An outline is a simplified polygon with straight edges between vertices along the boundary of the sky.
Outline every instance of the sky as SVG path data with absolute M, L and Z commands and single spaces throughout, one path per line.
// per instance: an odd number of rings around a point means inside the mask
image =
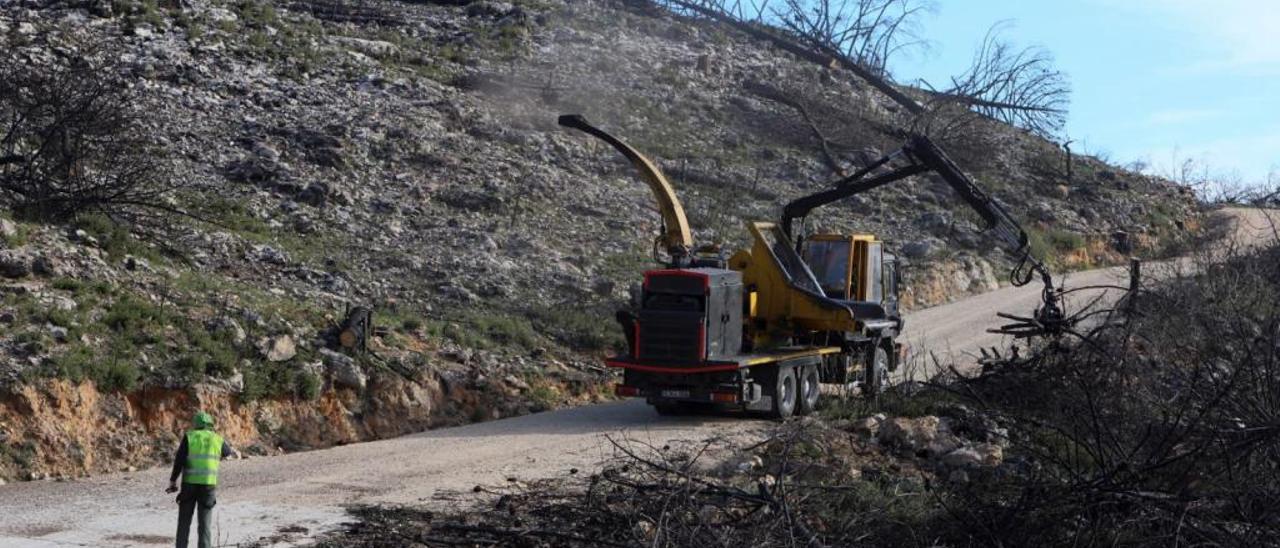
M 1151 172 L 1168 175 L 1187 158 L 1208 165 L 1215 174 L 1240 177 L 1246 182 L 1265 182 L 1274 169 L 1280 182 L 1280 0 L 938 0 L 935 12 L 924 16 L 919 33 L 930 42 L 927 51 L 906 53 L 892 61 L 890 68 L 898 81 L 911 82 L 921 77 L 940 87 L 967 67 L 975 50 L 993 22 L 1010 22 L 1002 35 L 1019 46 L 1042 46 L 1052 53 L 1057 67 L 1068 75 L 1072 89 L 1070 112 L 1064 136 L 1075 141 L 1072 150 L 1106 154 L 1117 163 L 1145 161 Z

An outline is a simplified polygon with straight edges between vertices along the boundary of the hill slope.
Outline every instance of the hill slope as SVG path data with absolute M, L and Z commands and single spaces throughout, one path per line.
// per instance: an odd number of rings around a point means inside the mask
M 648 259 L 659 221 L 647 191 L 613 152 L 555 126 L 556 114 L 578 111 L 656 157 L 678 187 L 699 241 L 742 242 L 744 219 L 774 219 L 785 201 L 820 188 L 833 178 L 808 127 L 794 111 L 749 91 L 766 83 L 806 102 L 850 163 L 893 148 L 904 115 L 851 76 L 802 62 L 722 28 L 671 16 L 641 4 L 602 2 L 475 2 L 464 5 L 194 0 L 181 7 L 129 0 L 113 2 L 30 2 L 0 11 L 0 35 L 16 61 L 46 68 L 63 64 L 94 43 L 146 99 L 155 133 L 171 152 L 184 178 L 203 190 L 192 199 L 213 222 L 190 222 L 170 241 L 187 254 L 176 258 L 95 218 L 67 228 L 19 218 L 6 225 L 0 368 L 0 434 L 16 448 L 0 454 L 0 478 L 88 473 L 161 459 L 194 405 L 220 410 L 235 442 L 263 453 L 388 436 L 437 425 L 519 414 L 598 397 L 598 355 L 619 341 L 610 319 Z M 992 121 L 969 139 L 948 145 L 962 165 L 1031 227 L 1038 247 L 1065 268 L 1117 260 L 1116 232 L 1154 252 L 1197 223 L 1190 195 L 1166 182 L 1078 157 L 1071 182 L 1063 182 L 1061 154 L 1054 145 Z M 940 182 L 918 178 L 813 215 L 820 229 L 879 233 L 909 259 L 906 302 L 917 308 L 996 287 L 1007 265 Z M 353 359 L 327 350 L 324 336 L 348 304 L 372 304 L 385 331 L 373 341 L 375 355 Z M 105 426 L 68 435 L 76 421 Z

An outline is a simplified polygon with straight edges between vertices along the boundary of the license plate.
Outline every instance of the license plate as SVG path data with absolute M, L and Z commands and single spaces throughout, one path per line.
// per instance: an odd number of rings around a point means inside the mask
M 687 390 L 663 390 L 661 393 L 662 397 L 667 398 L 689 398 L 691 393 Z

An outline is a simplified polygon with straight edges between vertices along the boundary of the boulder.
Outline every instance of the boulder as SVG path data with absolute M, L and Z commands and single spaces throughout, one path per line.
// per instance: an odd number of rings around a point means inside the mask
M 933 246 L 931 242 L 927 240 L 920 240 L 907 243 L 902 248 L 902 254 L 908 258 L 917 259 L 927 257 L 933 250 Z
M 452 300 L 468 303 L 473 303 L 480 300 L 479 296 L 464 286 L 456 282 L 449 282 L 437 288 L 441 295 Z
M 233 393 L 243 393 L 245 386 L 245 382 L 243 373 L 237 369 L 226 381 L 229 391 Z
M 887 420 L 885 414 L 876 414 L 874 415 L 855 420 L 850 428 L 852 432 L 869 437 L 876 437 L 881 429 L 882 424 Z
M 948 431 L 944 430 L 940 430 L 934 439 L 930 441 L 925 445 L 924 449 L 927 454 L 934 457 L 948 454 L 960 448 L 964 445 L 964 441 Z
M 20 252 L 9 250 L 0 250 L 0 276 L 13 279 L 23 278 L 30 274 L 32 269 L 31 258 L 25 254 Z
M 379 40 L 373 40 L 350 37 L 335 37 L 331 39 L 338 44 L 345 47 L 371 57 L 378 58 L 394 56 L 400 53 L 400 48 L 393 43 Z
M 82 229 L 77 229 L 72 231 L 69 237 L 72 241 L 84 245 L 97 247 L 99 243 L 97 239 L 86 231 Z
M 1003 454 L 1003 449 L 1001 445 L 993 443 L 984 443 L 975 445 L 974 449 L 979 456 L 983 465 L 988 466 L 998 466 L 1003 463 L 1004 459 Z
M 16 224 L 7 219 L 0 218 L 0 238 L 7 239 L 18 237 L 18 230 Z
M 42 305 L 51 309 L 67 312 L 73 311 L 78 307 L 78 303 L 72 298 L 60 295 L 43 294 L 38 296 L 38 300 Z
M 258 349 L 266 360 L 272 362 L 282 362 L 293 358 L 297 353 L 296 345 L 291 336 L 286 334 L 274 337 L 265 337 L 259 340 L 258 345 Z
M 329 185 L 323 182 L 316 181 L 310 183 L 299 192 L 296 198 L 299 202 L 308 204 L 317 207 L 322 207 L 328 203 L 331 192 Z
M 497 17 L 504 16 L 510 13 L 515 9 L 515 5 L 505 2 L 494 1 L 486 0 L 472 3 L 467 7 L 466 14 L 470 17 L 479 17 L 486 16 Z
M 66 343 L 69 338 L 69 333 L 67 328 L 59 326 L 50 325 L 48 328 L 51 336 L 57 343 Z
M 245 254 L 245 258 L 248 260 L 266 263 L 281 266 L 287 265 L 290 260 L 288 254 L 283 251 L 267 245 L 253 245 Z
M 503 380 L 506 385 L 521 391 L 528 391 L 532 388 L 525 381 L 513 375 L 506 375 Z
M 335 385 L 348 387 L 358 390 L 364 390 L 367 385 L 367 376 L 352 357 L 327 349 L 321 349 L 320 354 L 328 372 L 332 378 Z
M 940 460 L 944 465 L 954 468 L 975 468 L 983 465 L 983 457 L 973 447 L 960 447 L 942 456 Z
M 602 296 L 611 296 L 615 287 L 614 281 L 604 277 L 597 277 L 592 283 L 592 289 L 595 294 Z
M 212 320 L 208 323 L 207 328 L 211 333 L 221 335 L 234 344 L 239 345 L 243 344 L 247 338 L 247 334 L 237 321 L 229 317 L 224 316 Z
M 34 258 L 31 264 L 32 271 L 40 276 L 51 277 L 59 277 L 68 275 L 70 271 L 62 261 L 56 257 L 46 254 L 42 254 Z
M 901 447 L 915 452 L 923 450 L 938 437 L 941 421 L 937 416 L 926 416 L 917 418 L 898 417 L 884 421 L 879 430 L 878 438 L 883 444 L 892 446 Z

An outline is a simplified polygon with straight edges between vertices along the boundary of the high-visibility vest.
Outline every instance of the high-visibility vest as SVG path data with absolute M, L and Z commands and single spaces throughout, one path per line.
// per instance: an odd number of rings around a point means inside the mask
M 219 465 L 222 457 L 223 437 L 210 430 L 192 430 L 187 433 L 186 438 L 188 451 L 183 479 L 183 483 L 198 485 L 217 486 Z

